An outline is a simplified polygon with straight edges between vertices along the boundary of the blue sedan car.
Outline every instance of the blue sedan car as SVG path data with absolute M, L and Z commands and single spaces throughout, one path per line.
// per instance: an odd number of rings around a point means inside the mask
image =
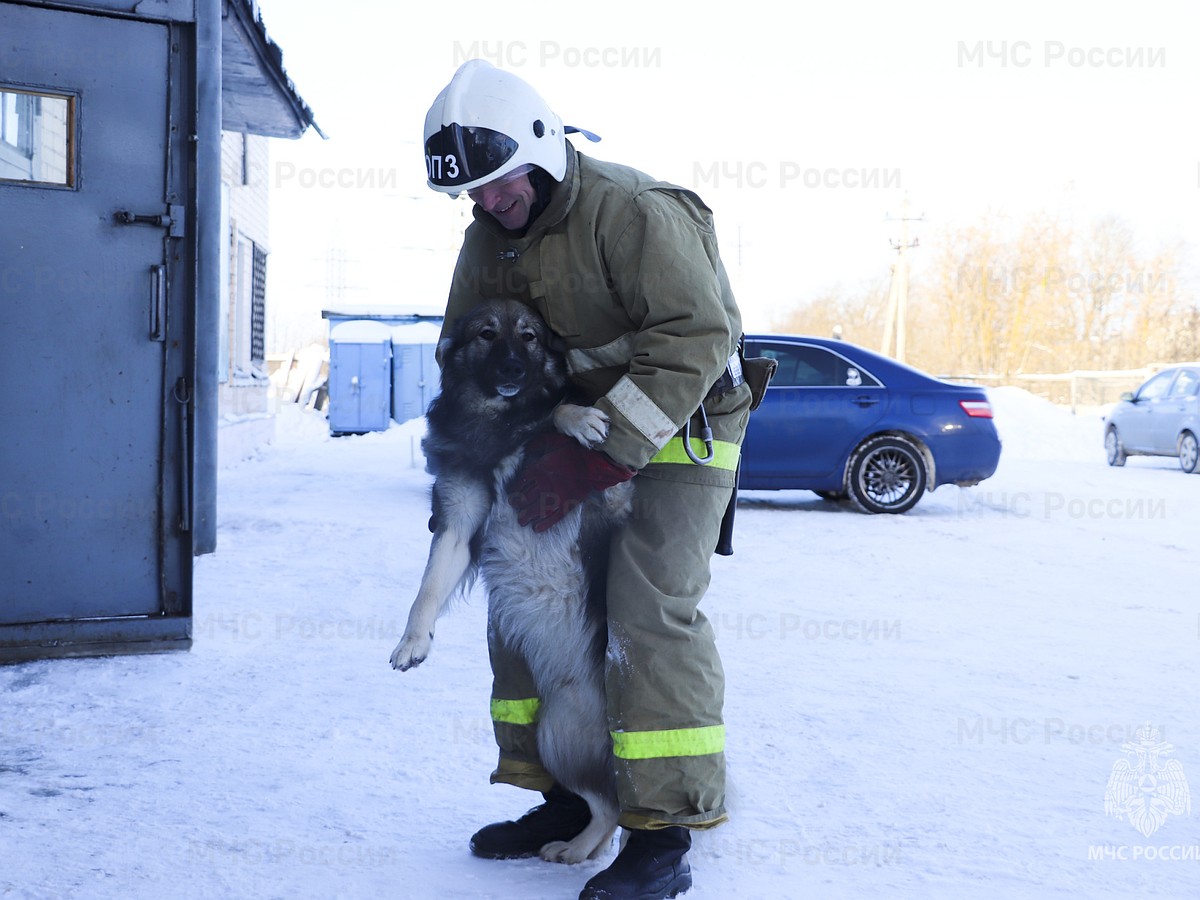
M 944 484 L 973 485 L 993 475 L 1002 450 L 987 395 L 983 389 L 947 383 L 889 358 L 843 341 L 791 335 L 756 334 L 745 337 L 745 355 L 775 358 L 779 365 L 761 406 L 751 415 L 742 455 L 741 488 L 751 490 L 805 489 L 831 500 L 849 498 L 867 513 L 904 513 L 913 507 L 927 491 Z

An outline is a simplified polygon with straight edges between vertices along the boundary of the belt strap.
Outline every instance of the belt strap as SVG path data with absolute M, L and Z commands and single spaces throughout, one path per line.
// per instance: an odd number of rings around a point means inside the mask
M 741 361 L 741 348 L 739 342 L 739 350 L 730 356 L 725 370 L 709 390 L 704 399 L 708 400 L 721 395 L 737 387 L 745 382 Z

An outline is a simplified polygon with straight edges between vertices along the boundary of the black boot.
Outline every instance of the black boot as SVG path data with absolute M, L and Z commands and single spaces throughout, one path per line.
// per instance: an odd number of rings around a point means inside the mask
M 670 827 L 664 829 L 632 831 L 626 844 L 611 865 L 588 881 L 580 895 L 579 900 L 661 900 L 678 896 L 692 886 L 691 870 L 686 855 L 691 843 L 690 832 L 683 827 Z
M 579 834 L 591 821 L 590 808 L 584 799 L 556 785 L 544 795 L 546 802 L 530 810 L 518 820 L 494 823 L 479 830 L 471 837 L 470 850 L 477 856 L 492 859 L 514 859 L 535 856 L 542 846 L 553 841 L 569 841 Z

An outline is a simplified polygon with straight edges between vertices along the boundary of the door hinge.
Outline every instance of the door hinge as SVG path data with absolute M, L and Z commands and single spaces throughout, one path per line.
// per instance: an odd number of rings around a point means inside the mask
M 190 439 L 189 418 L 192 395 L 190 385 L 185 377 L 179 377 L 174 386 L 172 393 L 174 399 L 179 406 L 179 436 L 180 446 L 179 451 L 180 465 L 180 507 L 179 530 L 184 533 L 190 532 L 192 519 L 191 502 L 191 483 L 189 475 Z

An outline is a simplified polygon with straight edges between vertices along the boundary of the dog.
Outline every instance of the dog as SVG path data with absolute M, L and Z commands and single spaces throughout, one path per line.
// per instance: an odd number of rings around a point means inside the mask
M 631 512 L 633 481 L 594 494 L 542 533 L 520 525 L 507 493 L 525 458 L 525 444 L 536 435 L 555 429 L 594 449 L 607 435 L 608 418 L 596 408 L 568 402 L 567 368 L 557 340 L 536 311 L 515 300 L 485 301 L 456 322 L 439 347 L 442 360 L 441 390 L 427 412 L 427 433 L 421 444 L 435 478 L 432 490 L 431 546 L 428 561 L 402 637 L 390 658 L 393 668 L 405 671 L 422 663 L 431 651 L 435 622 L 453 596 L 470 585 L 477 573 L 487 590 L 489 629 L 526 659 L 540 699 L 536 735 L 541 762 L 558 784 L 586 799 L 593 818 L 574 840 L 547 843 L 538 853 L 544 860 L 574 863 L 597 856 L 611 841 L 619 816 L 611 738 L 607 725 L 603 667 L 607 640 L 604 591 L 609 537 Z

